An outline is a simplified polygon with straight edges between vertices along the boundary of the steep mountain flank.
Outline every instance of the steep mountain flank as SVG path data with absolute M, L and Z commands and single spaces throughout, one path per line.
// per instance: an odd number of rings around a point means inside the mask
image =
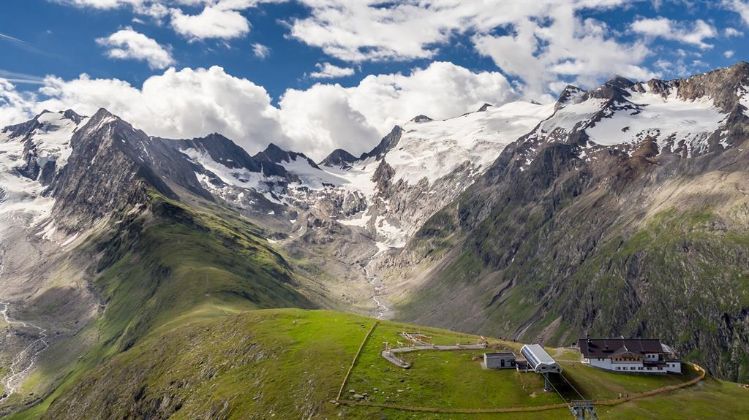
M 656 336 L 674 344 L 685 357 L 701 361 L 716 374 L 741 381 L 749 377 L 749 173 L 749 123 L 744 86 L 749 85 L 749 66 L 743 64 L 680 81 L 637 83 L 617 78 L 588 93 L 572 89 L 557 103 L 555 114 L 503 151 L 486 173 L 455 202 L 427 221 L 400 261 L 438 261 L 419 289 L 403 302 L 401 318 L 552 344 L 570 344 L 577 336 Z M 435 245 L 450 240 L 450 252 L 434 253 Z
M 104 110 L 100 110 L 79 130 L 73 136 L 70 141 L 71 153 L 67 165 L 62 169 L 61 174 L 52 187 L 52 194 L 56 199 L 53 211 L 58 224 L 66 227 L 71 230 L 80 230 L 88 226 L 94 221 L 115 210 L 123 209 L 127 206 L 146 202 L 146 191 L 149 186 L 170 197 L 176 197 L 175 193 L 156 175 L 140 156 L 140 146 L 145 150 L 150 139 L 144 132 L 135 130 L 128 124 Z
M 153 330 L 169 323 L 251 309 L 278 307 L 314 308 L 326 299 L 313 282 L 296 276 L 288 262 L 263 239 L 261 230 L 208 193 L 198 181 L 198 175 L 211 172 L 193 162 L 181 150 L 198 146 L 196 141 L 181 143 L 150 137 L 103 109 L 66 132 L 61 126 L 67 118 L 53 113 L 56 123 L 38 126 L 25 134 L 1 138 L 0 183 L 5 197 L 0 203 L 0 270 L 3 287 L 0 292 L 3 308 L 19 321 L 2 326 L 0 361 L 11 370 L 0 369 L 1 383 L 14 386 L 0 392 L 0 415 L 32 403 L 52 392 L 62 392 L 61 381 L 71 381 L 101 362 L 132 347 Z M 20 154 L 31 144 L 35 147 L 34 159 L 62 162 L 49 185 L 16 169 L 30 161 Z M 53 134 L 58 148 L 44 147 Z M 32 373 L 34 381 L 23 381 Z

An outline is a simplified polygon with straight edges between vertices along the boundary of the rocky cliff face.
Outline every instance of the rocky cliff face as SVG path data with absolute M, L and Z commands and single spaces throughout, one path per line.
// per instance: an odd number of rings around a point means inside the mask
M 154 173 L 141 156 L 150 142 L 150 137 L 104 110 L 100 110 L 79 130 L 73 136 L 70 141 L 72 150 L 68 163 L 62 170 L 60 176 L 52 185 L 52 194 L 55 198 L 55 206 L 53 210 L 57 223 L 71 230 L 83 230 L 96 220 L 112 212 L 146 201 L 147 188 L 152 186 L 167 196 L 176 197 L 175 193 Z
M 746 381 L 746 350 L 749 346 L 749 289 L 747 285 L 749 246 L 749 147 L 744 84 L 749 73 L 745 64 L 733 67 L 678 81 L 635 83 L 617 78 L 590 92 L 571 90 L 557 104 L 555 114 L 503 151 L 488 171 L 454 203 L 429 220 L 403 255 L 400 265 L 427 258 L 435 240 L 460 232 L 452 251 L 443 255 L 422 286 L 401 309 L 403 318 L 553 344 L 568 344 L 579 336 L 655 336 L 674 344 L 684 356 L 700 361 L 720 376 Z

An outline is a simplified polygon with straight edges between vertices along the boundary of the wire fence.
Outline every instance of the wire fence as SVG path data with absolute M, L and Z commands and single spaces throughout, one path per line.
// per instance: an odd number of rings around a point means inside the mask
M 369 338 L 379 323 L 380 322 L 376 320 L 371 327 L 367 333 L 364 337 L 351 363 L 345 376 L 344 377 L 337 395 L 336 401 L 341 401 L 341 397 L 343 393 L 344 389 L 355 366 Z

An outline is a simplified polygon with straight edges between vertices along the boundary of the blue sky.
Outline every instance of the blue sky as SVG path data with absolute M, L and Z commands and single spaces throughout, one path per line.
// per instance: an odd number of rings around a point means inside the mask
M 334 146 L 345 146 L 357 153 L 395 123 L 416 114 L 429 112 L 439 119 L 461 114 L 482 101 L 497 103 L 520 99 L 548 101 L 568 82 L 589 88 L 616 74 L 636 79 L 679 77 L 746 60 L 749 29 L 749 0 L 686 1 L 563 0 L 515 1 L 410 0 L 406 1 L 285 0 L 4 0 L 0 17 L 0 77 L 7 80 L 0 91 L 0 124 L 13 122 L 49 106 L 72 106 L 84 113 L 103 105 L 154 131 L 144 115 L 155 115 L 172 122 L 169 127 L 155 126 L 158 135 L 189 136 L 216 130 L 238 137 L 250 150 L 270 139 L 315 154 Z M 162 96 L 194 101 L 203 121 L 181 121 L 165 109 L 180 108 L 179 103 L 160 103 Z M 152 80 L 153 89 L 146 91 L 145 81 Z

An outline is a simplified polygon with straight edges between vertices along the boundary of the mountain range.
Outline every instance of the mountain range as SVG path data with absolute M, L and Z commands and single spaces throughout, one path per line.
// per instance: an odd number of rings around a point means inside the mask
M 154 138 L 104 109 L 85 117 L 72 110 L 41 113 L 29 121 L 0 130 L 0 296 L 14 333 L 0 338 L 1 384 L 0 414 L 31 408 L 54 418 L 88 416 L 102 405 L 81 395 L 101 369 L 126 362 L 128 350 L 200 321 L 255 308 L 325 308 L 529 342 L 566 346 L 584 335 L 658 337 L 720 378 L 746 382 L 749 372 L 749 63 L 740 64 L 678 80 L 637 82 L 617 77 L 590 91 L 569 85 L 555 103 L 512 102 L 499 106 L 486 104 L 455 118 L 436 121 L 422 114 L 392 129 L 371 151 L 357 156 L 339 148 L 319 162 L 273 144 L 253 155 L 218 133 L 195 139 Z M 134 406 L 119 414 L 160 416 L 176 407 L 174 401 L 139 399 L 136 391 Z M 117 365 L 120 384 L 140 380 L 123 365 Z

